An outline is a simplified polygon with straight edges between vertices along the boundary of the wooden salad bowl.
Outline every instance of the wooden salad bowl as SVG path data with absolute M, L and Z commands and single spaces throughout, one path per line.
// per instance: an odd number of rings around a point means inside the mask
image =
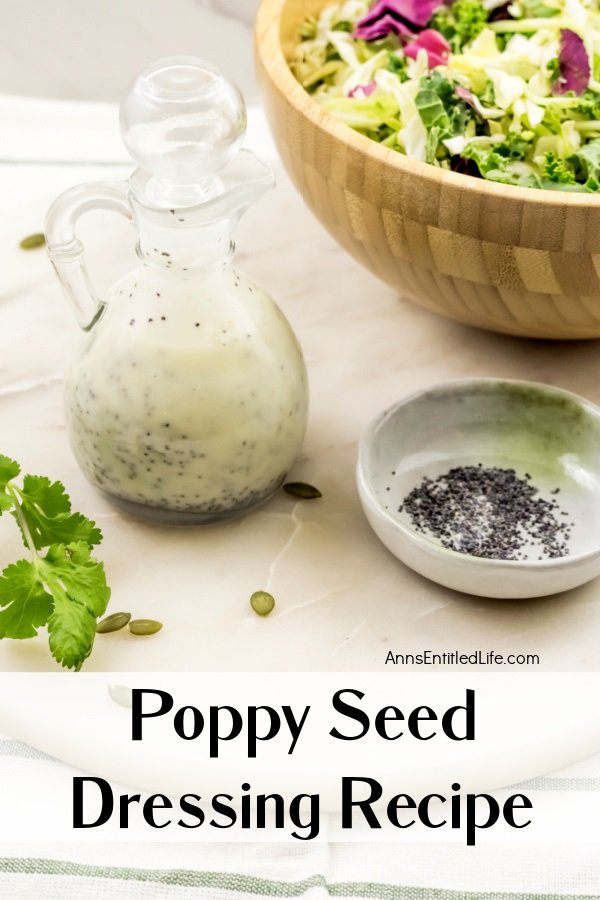
M 256 24 L 257 67 L 267 115 L 283 164 L 310 208 L 335 239 L 360 262 L 407 298 L 439 314 L 478 327 L 527 337 L 571 339 L 600 337 L 600 196 L 508 186 L 448 171 L 412 159 L 380 145 L 333 118 L 298 84 L 287 63 L 305 16 L 317 14 L 331 0 L 262 0 Z

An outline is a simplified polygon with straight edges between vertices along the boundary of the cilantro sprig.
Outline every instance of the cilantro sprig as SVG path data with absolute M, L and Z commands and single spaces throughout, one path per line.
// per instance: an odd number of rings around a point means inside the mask
M 91 652 L 96 632 L 96 620 L 105 613 L 110 596 L 103 565 L 92 556 L 92 548 L 102 541 L 102 534 L 93 522 L 78 512 L 72 512 L 70 499 L 62 484 L 41 476 L 25 475 L 20 488 L 15 482 L 21 471 L 18 463 L 0 454 L 0 515 L 10 512 L 19 527 L 23 541 L 31 557 L 8 565 L 0 576 L 0 638 L 26 639 L 36 636 L 40 628 L 47 626 L 50 650 L 56 661 L 65 667 L 79 670 Z

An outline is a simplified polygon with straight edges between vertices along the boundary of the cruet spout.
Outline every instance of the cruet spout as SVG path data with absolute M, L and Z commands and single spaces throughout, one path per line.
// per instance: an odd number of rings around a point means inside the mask
M 204 219 L 207 225 L 220 220 L 227 220 L 233 228 L 247 209 L 251 207 L 263 194 L 274 187 L 275 181 L 271 168 L 260 160 L 249 150 L 240 150 L 232 162 L 218 175 L 221 191 L 198 207 L 199 220 Z

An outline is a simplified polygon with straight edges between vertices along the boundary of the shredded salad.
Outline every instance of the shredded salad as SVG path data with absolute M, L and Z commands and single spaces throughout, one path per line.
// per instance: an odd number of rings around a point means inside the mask
M 325 8 L 319 17 L 305 19 L 290 65 L 297 79 L 331 115 L 377 142 L 426 163 L 498 182 L 540 188 L 587 192 L 600 192 L 600 12 L 595 0 L 456 0 L 444 3 L 436 0 L 347 0 Z

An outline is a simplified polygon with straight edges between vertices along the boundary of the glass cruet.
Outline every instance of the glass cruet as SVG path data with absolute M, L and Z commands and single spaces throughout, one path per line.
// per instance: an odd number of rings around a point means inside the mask
M 272 173 L 247 150 L 239 150 L 246 128 L 245 105 L 236 87 L 205 61 L 184 57 L 158 61 L 140 75 L 120 107 L 121 136 L 139 167 L 126 183 L 88 183 L 65 191 L 51 206 L 47 220 L 47 250 L 85 336 L 81 352 L 65 378 L 65 404 L 68 435 L 76 458 L 87 478 L 127 511 L 146 518 L 177 524 L 211 522 L 242 514 L 263 502 L 278 489 L 302 445 L 308 404 L 306 372 L 301 350 L 290 326 L 271 298 L 255 283 L 232 267 L 232 231 L 244 211 L 273 184 Z M 139 265 L 99 298 L 91 288 L 75 230 L 79 216 L 93 208 L 113 209 L 132 220 L 137 231 Z

